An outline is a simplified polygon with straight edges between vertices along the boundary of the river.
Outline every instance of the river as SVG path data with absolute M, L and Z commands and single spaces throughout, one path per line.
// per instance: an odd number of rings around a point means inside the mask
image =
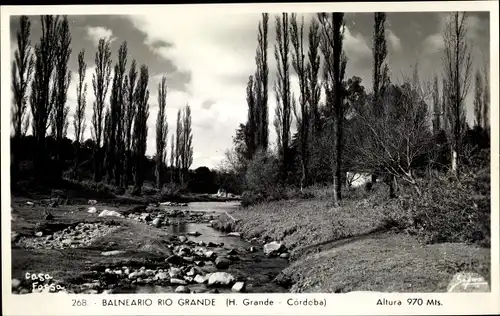
M 207 223 L 190 223 L 181 221 L 177 224 L 164 228 L 169 232 L 178 236 L 185 236 L 190 240 L 198 242 L 202 241 L 206 243 L 211 242 L 217 244 L 224 243 L 223 247 L 214 249 L 215 253 L 222 254 L 231 249 L 237 250 L 240 260 L 232 262 L 228 269 L 220 270 L 231 274 L 238 279 L 242 279 L 246 280 L 247 288 L 246 292 L 255 293 L 284 293 L 289 291 L 285 288 L 271 281 L 285 268 L 288 266 L 288 260 L 283 258 L 275 257 L 270 258 L 264 255 L 262 248 L 263 244 L 254 244 L 239 237 L 229 236 L 224 233 L 211 228 Z M 229 213 L 239 207 L 239 202 L 194 202 L 185 207 L 163 207 L 167 210 L 173 209 L 188 210 L 194 212 L 220 213 L 225 212 Z M 132 291 L 136 293 L 158 293 L 173 292 L 174 287 L 164 287 L 156 285 L 141 285 L 135 287 Z M 231 292 L 231 288 L 218 288 L 220 293 Z M 199 232 L 202 235 L 195 237 L 187 234 L 195 231 Z M 246 251 L 253 245 L 258 251 L 252 252 Z M 197 285 L 189 285 L 190 290 L 196 290 Z

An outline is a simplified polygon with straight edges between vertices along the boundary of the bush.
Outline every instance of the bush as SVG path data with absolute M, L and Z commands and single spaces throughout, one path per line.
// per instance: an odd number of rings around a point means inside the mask
M 258 151 L 252 161 L 250 161 L 246 174 L 246 179 L 248 190 L 262 195 L 266 197 L 276 193 L 279 181 L 279 163 L 275 156 L 268 152 Z
M 402 194 L 399 198 L 384 204 L 378 211 L 384 212 L 388 222 L 394 222 L 399 227 L 416 236 L 423 241 L 427 243 L 456 242 L 473 243 L 486 247 L 490 247 L 490 177 L 488 171 L 483 170 L 475 174 L 464 174 L 460 181 L 444 175 L 433 178 L 422 185 L 420 197 L 413 190 Z
M 240 204 L 244 207 L 246 207 L 263 202 L 264 201 L 264 197 L 260 194 L 248 191 L 245 191 L 241 196 L 241 200 Z

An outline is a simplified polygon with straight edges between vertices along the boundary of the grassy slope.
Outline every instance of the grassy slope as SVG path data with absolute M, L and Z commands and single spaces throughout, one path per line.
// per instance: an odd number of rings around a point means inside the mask
M 465 271 L 477 272 L 489 280 L 490 276 L 490 249 L 458 243 L 423 245 L 407 234 L 383 229 L 386 225 L 383 209 L 364 199 L 359 200 L 346 200 L 344 205 L 339 208 L 331 207 L 329 200 L 316 198 L 307 200 L 271 202 L 257 205 L 230 213 L 239 221 L 233 229 L 240 232 L 247 238 L 257 237 L 266 240 L 278 240 L 284 242 L 288 248 L 292 248 L 293 262 L 278 278 L 280 282 L 294 284 L 291 291 L 302 292 L 344 292 L 357 290 L 414 292 L 421 291 L 445 291 L 454 273 Z

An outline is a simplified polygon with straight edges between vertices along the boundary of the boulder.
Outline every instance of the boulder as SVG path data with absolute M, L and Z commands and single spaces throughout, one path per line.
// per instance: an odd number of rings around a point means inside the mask
M 155 218 L 152 222 L 153 225 L 158 228 L 161 227 L 162 223 L 160 218 Z
M 197 284 L 202 284 L 207 282 L 208 280 L 206 276 L 203 276 L 199 274 L 197 274 L 194 278 L 194 282 L 199 283 Z
M 170 278 L 168 274 L 165 272 L 160 272 L 155 275 L 155 280 L 165 280 Z
M 187 235 L 197 237 L 201 235 L 202 234 L 197 231 L 193 231 L 195 232 L 188 232 Z
M 111 256 L 120 255 L 125 253 L 125 251 L 121 250 L 111 250 L 113 251 L 109 251 L 101 252 L 102 257 L 103 256 Z
M 92 207 L 94 206 L 90 207 L 89 206 L 88 213 L 96 213 L 97 211 L 96 207 Z
M 169 273 L 170 277 L 174 278 L 178 278 L 182 276 L 182 272 L 180 268 L 172 267 L 171 269 L 170 267 Z
M 209 259 L 210 259 L 214 257 L 215 257 L 216 254 L 212 251 L 208 251 L 206 252 L 205 253 L 205 257 Z
M 230 274 L 226 272 L 214 272 L 216 273 L 211 274 L 208 280 L 208 285 L 220 285 L 227 286 L 231 285 L 234 281 L 234 277 Z
M 284 249 L 284 245 L 275 241 L 265 244 L 263 250 L 265 255 L 270 256 L 278 254 Z
M 178 286 L 175 290 L 175 293 L 190 293 L 190 291 L 188 287 L 184 286 L 180 285 L 182 286 Z
M 171 284 L 186 285 L 187 285 L 187 282 L 184 280 L 176 278 L 171 278 L 170 281 Z
M 234 292 L 244 292 L 246 288 L 246 284 L 243 282 L 236 282 L 233 286 L 231 290 Z
M 179 240 L 182 244 L 183 243 L 187 241 L 187 237 L 183 236 L 179 236 Z
M 120 213 L 116 211 L 103 210 L 98 216 L 101 217 L 118 217 L 123 218 L 124 216 Z
M 138 278 L 139 277 L 139 273 L 135 271 L 135 272 L 130 273 L 128 276 L 129 279 L 133 280 Z
M 290 255 L 288 254 L 290 253 L 284 252 L 286 253 L 281 253 L 280 256 L 280 258 L 288 259 Z
M 178 264 L 182 263 L 183 260 L 182 257 L 176 255 L 173 255 L 169 256 L 169 257 L 165 259 L 165 262 L 173 264 Z

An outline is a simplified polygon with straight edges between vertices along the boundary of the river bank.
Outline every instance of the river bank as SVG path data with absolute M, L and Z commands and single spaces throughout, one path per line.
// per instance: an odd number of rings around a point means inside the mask
M 394 223 L 388 220 L 384 205 L 377 205 L 365 199 L 348 199 L 342 207 L 332 207 L 329 198 L 320 198 L 289 200 L 268 202 L 232 211 L 230 217 L 224 214 L 218 217 L 214 223 L 214 227 L 226 231 L 237 231 L 246 239 L 258 238 L 261 242 L 278 241 L 291 250 L 291 264 L 282 271 L 275 281 L 289 288 L 291 292 L 343 293 L 353 291 L 410 292 L 446 292 L 448 285 L 457 272 L 473 272 L 483 276 L 489 283 L 490 277 L 490 248 L 463 243 L 443 243 L 427 244 L 401 229 Z

